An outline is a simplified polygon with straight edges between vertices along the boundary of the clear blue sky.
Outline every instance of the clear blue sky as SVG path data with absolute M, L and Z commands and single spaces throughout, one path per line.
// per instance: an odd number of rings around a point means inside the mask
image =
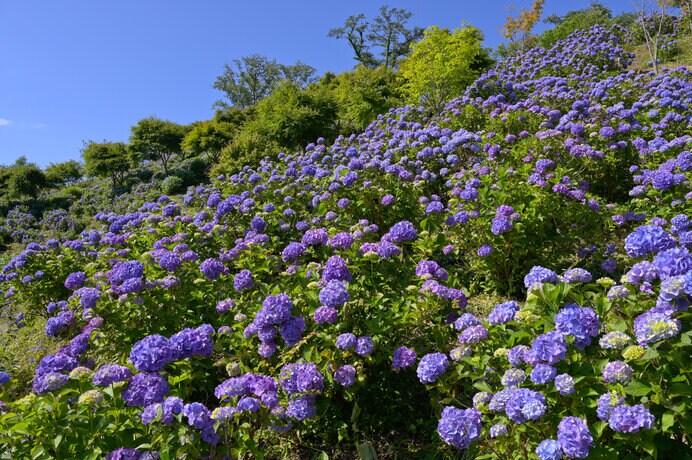
M 176 0 L 0 0 L 0 164 L 12 164 L 21 154 L 43 167 L 49 163 L 79 158 L 83 140 L 127 141 L 130 126 L 142 118 L 152 115 L 182 123 L 212 118 L 211 105 L 222 95 L 211 87 L 224 65 L 239 57 L 259 53 L 287 64 L 300 60 L 317 68 L 320 75 L 329 70 L 336 73 L 352 68 L 354 62 L 347 43 L 326 36 L 329 29 L 341 25 L 350 14 L 362 13 L 373 19 L 382 4 L 408 9 L 414 13 L 409 25 L 458 27 L 464 19 L 484 31 L 487 45 L 495 47 L 501 40 L 499 29 L 508 13 L 507 6 L 527 7 L 531 0 L 391 0 L 387 2 L 368 0 L 296 0 L 292 1 Z M 589 0 L 547 0 L 544 15 L 587 7 Z M 633 9 L 630 0 L 604 0 L 615 13 Z

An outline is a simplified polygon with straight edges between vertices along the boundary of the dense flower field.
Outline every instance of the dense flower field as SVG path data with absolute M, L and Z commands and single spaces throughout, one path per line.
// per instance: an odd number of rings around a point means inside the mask
M 481 458 L 637 458 L 690 453 L 690 299 L 692 295 L 692 235 L 690 175 L 692 171 L 692 71 L 666 68 L 660 75 L 626 70 L 633 57 L 623 49 L 624 31 L 599 27 L 574 34 L 547 51 L 540 47 L 496 67 L 433 118 L 415 106 L 392 110 L 361 132 L 327 146 L 322 138 L 296 154 L 283 154 L 220 176 L 213 186 L 199 187 L 178 198 L 163 196 L 131 213 L 100 212 L 78 240 L 32 242 L 1 271 L 0 288 L 18 326 L 45 320 L 45 333 L 66 344 L 39 362 L 32 382 L 20 382 L 8 368 L 1 373 L 0 458 L 100 458 L 117 459 L 339 457 L 373 458 L 379 442 L 391 450 L 379 455 L 404 458 L 461 455 Z M 481 305 L 489 292 L 504 296 L 491 308 Z

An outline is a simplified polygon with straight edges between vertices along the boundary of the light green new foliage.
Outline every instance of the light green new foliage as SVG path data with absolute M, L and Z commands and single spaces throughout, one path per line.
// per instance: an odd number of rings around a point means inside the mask
M 421 105 L 438 113 L 449 99 L 459 96 L 467 86 L 473 82 L 492 62 L 486 50 L 482 47 L 483 35 L 477 28 L 468 25 L 453 31 L 433 26 L 426 30 L 422 40 L 412 45 L 410 56 L 401 62 L 399 76 L 402 82 L 402 89 L 408 103 Z

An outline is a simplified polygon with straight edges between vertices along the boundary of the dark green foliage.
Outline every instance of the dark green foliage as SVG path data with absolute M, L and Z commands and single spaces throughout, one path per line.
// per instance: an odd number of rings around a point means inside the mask
M 282 65 L 275 60 L 256 54 L 251 56 L 245 56 L 233 61 L 233 66 L 225 64 L 223 74 L 219 76 L 214 84 L 214 88 L 223 92 L 228 101 L 217 101 L 216 106 L 221 109 L 226 109 L 230 106 L 243 109 L 256 104 L 271 93 L 280 81 L 287 80 L 299 86 L 303 87 L 312 82 L 316 71 L 313 67 L 298 61 L 293 65 Z
M 149 117 L 139 121 L 136 125 L 131 128 L 130 145 L 130 150 L 133 154 L 134 158 L 146 160 L 160 161 L 164 169 L 164 173 L 167 177 L 169 170 L 169 163 L 172 156 L 177 154 L 181 156 L 182 152 L 181 143 L 187 132 L 186 128 L 173 122 L 166 120 L 162 120 L 156 117 Z
M 82 151 L 85 166 L 85 170 L 88 176 L 95 177 L 110 178 L 114 188 L 122 184 L 126 174 L 130 169 L 130 159 L 127 147 L 124 143 L 118 142 L 108 142 L 98 143 L 91 141 L 85 145 Z
M 72 160 L 60 163 L 51 163 L 46 169 L 45 173 L 48 184 L 52 187 L 58 187 L 71 185 L 80 180 L 84 175 L 84 169 L 80 162 Z
M 45 175 L 42 170 L 33 164 L 28 164 L 24 166 L 15 166 L 12 170 L 8 182 L 8 189 L 10 194 L 15 197 L 27 196 L 33 199 L 35 199 L 41 189 L 45 188 L 47 184 Z
M 539 45 L 548 48 L 555 44 L 558 40 L 562 40 L 576 30 L 587 29 L 595 25 L 609 25 L 612 20 L 612 14 L 610 9 L 598 2 L 592 2 L 588 8 L 579 10 L 570 11 L 563 16 L 559 16 L 554 14 L 544 20 L 547 23 L 554 24 L 555 28 L 542 33 L 539 38 Z

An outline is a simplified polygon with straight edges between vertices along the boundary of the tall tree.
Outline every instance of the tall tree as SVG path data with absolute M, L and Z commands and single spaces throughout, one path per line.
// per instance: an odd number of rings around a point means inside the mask
M 84 160 L 85 170 L 88 176 L 93 177 L 111 178 L 113 189 L 118 186 L 122 185 L 126 174 L 130 169 L 130 160 L 127 145 L 121 142 L 107 142 L 97 143 L 89 140 L 82 150 L 82 156 Z
M 58 187 L 67 185 L 71 185 L 80 180 L 84 176 L 84 171 L 81 163 L 75 160 L 71 160 L 61 163 L 51 163 L 46 169 L 45 173 L 48 184 L 53 187 Z
M 373 68 L 382 65 L 389 69 L 395 68 L 399 59 L 408 54 L 411 44 L 420 39 L 423 35 L 424 30 L 419 27 L 407 28 L 406 24 L 413 14 L 406 9 L 392 8 L 384 4 L 380 9 L 380 15 L 374 19 L 371 23 L 367 21 L 364 14 L 357 15 L 348 17 L 343 27 L 334 28 L 329 31 L 328 36 L 340 39 L 346 39 L 354 52 L 356 61 L 363 65 Z M 379 58 L 376 58 L 371 49 L 380 48 Z
M 540 18 L 544 7 L 545 0 L 534 0 L 530 9 L 528 10 L 522 8 L 519 14 L 516 17 L 508 16 L 505 24 L 502 29 L 502 35 L 517 47 L 519 53 L 524 53 L 531 43 L 536 38 L 532 34 L 532 30 Z
M 15 166 L 11 168 L 11 172 L 8 183 L 9 193 L 15 197 L 28 196 L 34 200 L 41 189 L 45 188 L 47 184 L 45 175 L 39 167 L 32 163 L 28 163 L 20 166 Z
M 420 104 L 436 113 L 440 112 L 449 99 L 461 95 L 464 89 L 492 64 L 488 51 L 482 47 L 483 36 L 480 30 L 471 26 L 465 26 L 453 32 L 434 26 L 426 30 L 423 39 L 413 45 L 411 55 L 400 63 L 399 77 L 403 83 L 402 88 L 408 103 Z
M 655 74 L 659 74 L 658 60 L 660 41 L 663 29 L 667 16 L 667 9 L 669 5 L 669 0 L 638 0 L 635 4 L 637 15 L 637 22 L 643 33 L 646 46 Z
M 222 149 L 232 140 L 232 131 L 234 127 L 229 123 L 222 123 L 211 120 L 198 123 L 191 129 L 182 141 L 182 146 L 183 150 L 189 150 L 194 155 L 207 154 L 212 163 L 217 163 Z
M 181 154 L 181 143 L 186 133 L 186 128 L 173 122 L 153 117 L 149 117 L 141 120 L 131 128 L 130 144 L 130 148 L 139 158 L 154 161 L 160 161 L 164 169 L 165 174 L 168 175 L 168 167 L 171 157 L 176 154 Z
M 288 80 L 302 87 L 314 81 L 316 69 L 299 61 L 292 65 L 282 65 L 275 60 L 256 54 L 251 56 L 246 56 L 233 61 L 233 66 L 225 65 L 223 74 L 219 76 L 214 84 L 214 88 L 223 92 L 229 103 L 222 101 L 217 101 L 216 106 L 220 108 L 233 107 L 243 109 L 254 105 L 269 95 L 278 83 L 282 80 Z

